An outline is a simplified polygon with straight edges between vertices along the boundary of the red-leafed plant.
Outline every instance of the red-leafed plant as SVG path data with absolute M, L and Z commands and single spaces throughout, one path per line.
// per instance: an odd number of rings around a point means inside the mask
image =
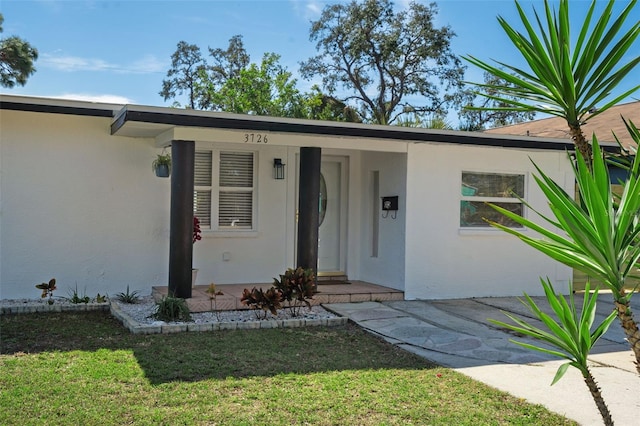
M 36 289 L 37 288 L 43 291 L 42 292 L 41 298 L 45 298 L 48 296 L 49 298 L 47 302 L 50 305 L 54 303 L 53 296 L 53 292 L 57 289 L 56 285 L 56 281 L 54 277 L 47 283 L 43 283 L 36 285 Z
M 289 268 L 284 274 L 280 275 L 280 279 L 274 278 L 273 286 L 278 289 L 282 296 L 282 302 L 287 302 L 287 307 L 291 308 L 291 314 L 295 317 L 299 315 L 301 307 L 305 304 L 308 308 L 312 308 L 309 300 L 313 297 L 315 286 L 315 275 L 313 269 L 306 269 L 299 267 L 296 269 Z
M 200 221 L 195 215 L 193 218 L 193 243 L 202 239 L 201 232 Z
M 265 291 L 264 291 L 255 287 L 252 290 L 244 289 L 241 299 L 241 303 L 245 304 L 256 311 L 256 315 L 258 319 L 266 319 L 268 312 L 277 317 L 277 310 L 282 308 L 282 296 L 279 290 L 273 287 L 272 287 Z M 261 316 L 259 312 L 261 310 L 263 312 Z

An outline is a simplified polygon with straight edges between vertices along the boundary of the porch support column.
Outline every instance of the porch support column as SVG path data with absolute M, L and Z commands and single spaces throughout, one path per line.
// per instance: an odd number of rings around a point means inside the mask
M 171 170 L 171 191 L 170 224 L 169 271 L 169 277 L 168 290 L 169 296 L 181 298 L 191 298 L 192 290 L 193 226 L 194 169 L 195 163 L 195 141 L 177 141 L 173 140 L 171 146 L 172 165 Z
M 298 213 L 298 219 L 297 266 L 307 269 L 312 269 L 317 275 L 318 257 L 319 206 L 320 185 L 321 148 L 313 147 L 301 147 L 300 152 L 299 200 Z

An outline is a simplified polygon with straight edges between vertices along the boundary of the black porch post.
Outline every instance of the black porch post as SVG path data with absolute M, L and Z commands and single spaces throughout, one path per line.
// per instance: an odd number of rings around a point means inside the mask
M 318 256 L 319 206 L 320 182 L 321 148 L 311 147 L 302 147 L 300 151 L 299 201 L 298 212 L 298 223 L 297 266 L 302 267 L 306 269 L 311 268 L 317 275 Z
M 171 180 L 170 234 L 169 267 L 169 277 L 168 290 L 169 296 L 181 298 L 192 298 L 192 284 L 191 280 L 192 272 L 193 242 L 193 208 L 194 186 L 195 141 L 172 141 L 171 148 L 172 163 Z

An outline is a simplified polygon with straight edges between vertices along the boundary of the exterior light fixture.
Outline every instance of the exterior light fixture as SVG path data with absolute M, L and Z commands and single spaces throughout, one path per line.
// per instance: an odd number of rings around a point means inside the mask
M 274 179 L 279 180 L 283 180 L 285 177 L 285 165 L 280 158 L 274 158 L 274 164 L 273 162 L 274 172 Z

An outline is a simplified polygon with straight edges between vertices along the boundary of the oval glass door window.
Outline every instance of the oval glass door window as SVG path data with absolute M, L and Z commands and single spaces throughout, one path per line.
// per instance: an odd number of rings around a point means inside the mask
M 323 222 L 326 214 L 327 208 L 327 187 L 325 179 L 322 173 L 320 175 L 320 180 L 319 203 L 319 227 Z

